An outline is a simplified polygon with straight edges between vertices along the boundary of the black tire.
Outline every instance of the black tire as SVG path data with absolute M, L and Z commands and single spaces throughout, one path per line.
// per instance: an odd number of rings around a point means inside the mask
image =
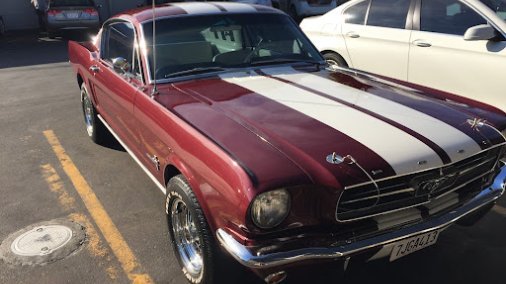
M 329 52 L 322 55 L 330 67 L 334 66 L 343 67 L 348 67 L 348 65 L 344 59 L 338 54 L 333 52 Z
M 102 145 L 106 142 L 107 134 L 107 130 L 106 128 L 97 116 L 97 112 L 95 108 L 89 95 L 89 93 L 85 83 L 81 83 L 81 102 L 84 120 L 86 128 L 86 132 L 93 142 Z
M 218 279 L 218 269 L 220 253 L 217 249 L 216 243 L 210 230 L 203 212 L 190 186 L 186 180 L 181 174 L 170 179 L 167 185 L 166 204 L 166 209 L 168 228 L 170 238 L 174 252 L 184 274 L 188 281 L 192 283 L 198 284 L 223 283 Z M 182 238 L 176 239 L 182 234 L 186 236 L 192 234 L 198 238 L 190 238 L 190 243 L 197 243 L 196 247 L 201 248 L 199 250 L 202 262 L 202 269 L 197 273 L 192 273 L 193 267 L 188 268 L 185 264 L 185 259 L 188 255 L 185 249 L 177 245 L 189 240 L 185 237 L 184 241 Z M 186 226 L 187 231 L 177 234 L 177 223 L 181 215 L 187 212 L 191 215 L 190 224 Z

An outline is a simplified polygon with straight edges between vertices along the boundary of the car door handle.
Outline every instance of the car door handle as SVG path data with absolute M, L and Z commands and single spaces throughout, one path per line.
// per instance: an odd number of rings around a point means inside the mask
M 429 43 L 423 40 L 417 40 L 413 41 L 413 44 L 420 47 L 429 47 L 433 46 Z
M 98 73 L 100 71 L 100 67 L 96 66 L 98 65 L 94 65 L 90 67 L 89 70 L 94 73 Z
M 350 37 L 351 38 L 359 38 L 360 36 L 360 35 L 354 32 L 349 32 L 345 34 L 347 35 L 346 36 Z

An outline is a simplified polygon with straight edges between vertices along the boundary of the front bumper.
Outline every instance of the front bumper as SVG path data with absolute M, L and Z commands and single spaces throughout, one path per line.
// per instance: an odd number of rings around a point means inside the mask
M 332 247 L 314 247 L 302 248 L 289 251 L 258 255 L 252 253 L 248 248 L 237 241 L 229 234 L 222 229 L 218 229 L 216 233 L 220 243 L 237 261 L 246 266 L 253 269 L 265 269 L 308 260 L 320 260 L 345 258 L 352 255 L 374 249 L 382 248 L 387 249 L 395 242 L 423 233 L 439 229 L 443 229 L 454 223 L 460 219 L 492 203 L 496 200 L 504 193 L 506 186 L 506 166 L 502 166 L 501 170 L 494 180 L 493 184 L 483 190 L 471 200 L 452 211 L 441 216 L 433 218 L 421 223 L 390 232 L 371 238 L 340 246 Z

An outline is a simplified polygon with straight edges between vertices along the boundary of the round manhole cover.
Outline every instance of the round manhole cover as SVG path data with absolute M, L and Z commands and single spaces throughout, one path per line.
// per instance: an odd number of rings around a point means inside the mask
M 0 244 L 0 258 L 11 264 L 20 264 L 24 265 L 47 264 L 64 258 L 74 253 L 82 246 L 86 239 L 85 228 L 80 224 L 63 219 L 54 220 L 31 225 L 23 229 L 12 234 Z
M 11 251 L 17 255 L 26 256 L 33 256 L 50 254 L 52 252 L 62 247 L 69 242 L 72 237 L 72 230 L 66 226 L 58 225 L 50 225 L 48 226 L 41 226 L 24 233 L 16 238 L 11 245 Z

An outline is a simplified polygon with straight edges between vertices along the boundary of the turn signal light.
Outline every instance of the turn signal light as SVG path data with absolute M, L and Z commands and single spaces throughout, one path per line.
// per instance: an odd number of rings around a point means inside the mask
M 98 15 L 98 11 L 92 8 L 88 8 L 84 10 L 83 11 L 83 12 L 91 15 L 96 16 Z

